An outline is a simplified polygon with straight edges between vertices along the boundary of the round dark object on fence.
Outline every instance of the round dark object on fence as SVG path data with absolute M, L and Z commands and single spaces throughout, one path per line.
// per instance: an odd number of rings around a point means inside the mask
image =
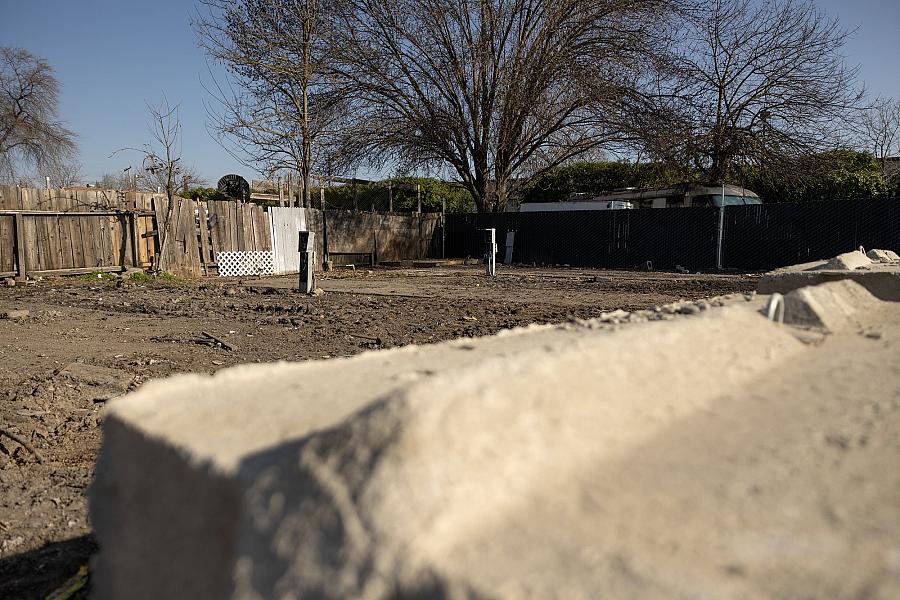
M 231 198 L 238 199 L 244 201 L 249 199 L 250 193 L 250 186 L 246 179 L 239 175 L 235 174 L 227 174 L 220 179 L 217 184 L 217 191 Z

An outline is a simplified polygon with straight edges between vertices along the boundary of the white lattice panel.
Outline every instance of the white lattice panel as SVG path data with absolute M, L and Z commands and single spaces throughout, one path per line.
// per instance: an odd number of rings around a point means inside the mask
M 274 253 L 270 251 L 230 251 L 216 253 L 216 259 L 218 267 L 218 275 L 223 277 L 232 276 L 267 275 L 274 274 Z

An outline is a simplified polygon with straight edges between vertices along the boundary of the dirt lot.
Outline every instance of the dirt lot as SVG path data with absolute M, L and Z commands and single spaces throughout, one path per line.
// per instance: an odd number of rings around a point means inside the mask
M 7 437 L 0 440 L 0 598 L 42 598 L 78 572 L 94 550 L 86 515 L 85 489 L 91 481 L 104 400 L 134 388 L 150 379 L 182 372 L 212 372 L 238 363 L 329 358 L 400 345 L 429 343 L 464 336 L 479 336 L 534 322 L 556 322 L 575 317 L 588 318 L 607 310 L 648 308 L 681 299 L 695 299 L 756 288 L 755 277 L 731 275 L 686 275 L 578 270 L 505 269 L 497 279 L 487 280 L 478 267 L 448 269 L 339 271 L 319 282 L 326 294 L 310 298 L 293 291 L 294 279 L 131 282 L 117 279 L 48 279 L 26 287 L 0 288 L 0 311 L 23 309 L 30 312 L 24 320 L 0 320 L 0 427 L 30 443 L 43 460 Z

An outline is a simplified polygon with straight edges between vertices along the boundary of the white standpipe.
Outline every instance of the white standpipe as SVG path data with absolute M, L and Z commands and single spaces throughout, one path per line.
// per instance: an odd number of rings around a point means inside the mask
M 497 253 L 496 230 L 493 228 L 483 230 L 485 233 L 485 253 L 486 275 L 489 277 L 496 277 L 496 255 Z

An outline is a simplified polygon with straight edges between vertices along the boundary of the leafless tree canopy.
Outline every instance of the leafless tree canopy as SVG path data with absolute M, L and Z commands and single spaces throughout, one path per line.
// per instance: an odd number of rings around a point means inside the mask
M 57 119 L 59 100 L 59 86 L 52 69 L 47 62 L 22 49 L 0 46 L 0 180 L 5 179 L 11 181 L 25 173 L 56 163 L 64 163 L 72 159 L 76 153 L 75 135 Z
M 865 150 L 872 152 L 881 165 L 882 175 L 888 184 L 895 187 L 900 181 L 900 168 L 888 169 L 889 158 L 900 157 L 900 99 L 890 98 L 877 98 L 873 105 L 861 111 L 860 124 L 860 130 L 861 144 Z
M 402 168 L 433 164 L 449 166 L 473 195 L 480 211 L 502 210 L 517 182 L 619 138 L 619 132 L 610 125 L 610 109 L 639 75 L 647 49 L 659 43 L 662 19 L 672 3 L 660 0 L 350 0 L 344 4 L 335 28 L 339 78 L 344 97 L 352 98 L 355 121 L 346 136 L 345 154 L 398 162 Z
M 652 110 L 638 129 L 645 148 L 660 159 L 699 171 L 708 181 L 722 181 L 744 167 L 776 168 L 790 163 L 791 159 L 835 148 L 845 142 L 851 116 L 859 106 L 863 94 L 856 84 L 856 69 L 846 66 L 840 53 L 848 35 L 835 21 L 824 16 L 810 0 L 711 0 L 706 7 L 690 12 L 684 22 L 683 37 L 661 69 Z
M 334 155 L 333 133 L 346 111 L 338 96 L 327 93 L 330 64 L 331 38 L 329 31 L 333 9 L 328 0 L 201 0 L 206 10 L 195 19 L 194 24 L 202 44 L 211 56 L 226 67 L 230 81 L 213 82 L 212 89 L 216 102 L 211 108 L 213 133 L 235 157 L 272 173 L 286 168 L 299 173 L 302 196 L 308 206 L 311 170 L 325 168 Z
M 65 188 L 79 185 L 83 182 L 82 165 L 79 161 L 73 158 L 67 159 L 55 159 L 46 164 L 41 170 L 41 174 L 50 179 L 50 186 L 57 188 Z
M 853 68 L 846 66 L 840 53 L 848 34 L 807 0 L 237 0 L 201 0 L 208 11 L 195 22 L 203 46 L 229 70 L 233 87 L 215 87 L 220 103 L 214 130 L 255 165 L 299 170 L 308 189 L 311 170 L 349 169 L 361 165 L 405 171 L 425 168 L 453 172 L 473 196 L 480 211 L 502 210 L 519 185 L 555 165 L 608 150 L 629 149 L 717 182 L 748 170 L 788 169 L 799 158 L 841 146 L 847 140 L 848 120 L 863 98 Z
M 142 157 L 142 163 L 139 171 L 133 179 L 130 174 L 122 179 L 133 182 L 126 187 L 135 187 L 152 191 L 162 189 L 170 200 L 193 182 L 196 186 L 202 181 L 193 167 L 188 165 L 182 160 L 181 143 L 182 128 L 179 116 L 179 105 L 172 105 L 164 95 L 159 105 L 148 105 L 150 116 L 148 126 L 152 141 L 138 148 L 132 147 L 119 149 L 113 154 L 130 151 L 139 153 Z

